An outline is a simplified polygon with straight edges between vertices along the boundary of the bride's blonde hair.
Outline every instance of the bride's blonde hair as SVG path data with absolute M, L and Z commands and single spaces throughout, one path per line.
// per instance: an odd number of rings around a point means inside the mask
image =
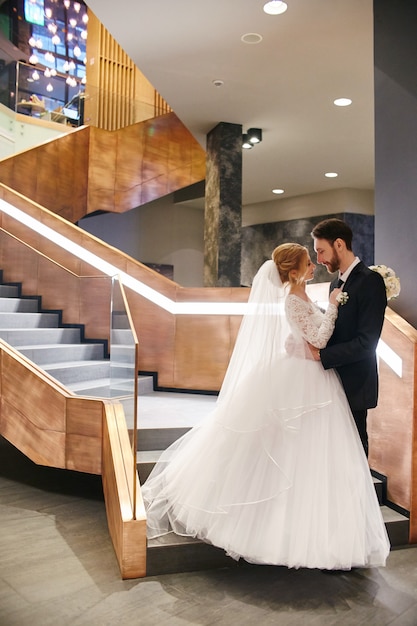
M 297 243 L 284 243 L 275 248 L 272 254 L 272 259 L 276 266 L 283 284 L 289 283 L 292 284 L 302 284 L 308 265 L 308 252 L 307 248 Z

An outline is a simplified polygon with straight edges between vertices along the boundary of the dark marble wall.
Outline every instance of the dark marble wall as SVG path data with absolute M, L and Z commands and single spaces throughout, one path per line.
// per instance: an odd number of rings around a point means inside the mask
M 415 254 L 417 234 L 417 88 L 416 71 L 417 41 L 416 33 L 417 7 L 415 0 L 402 0 L 394 3 L 388 0 L 374 0 L 375 126 L 375 218 L 376 226 L 375 249 L 377 262 L 389 265 L 401 279 L 401 293 L 398 299 L 390 301 L 390 307 L 417 329 L 417 300 Z
M 350 213 L 340 213 L 328 215 L 248 226 L 242 228 L 242 236 L 241 285 L 250 286 L 257 270 L 264 261 L 270 258 L 274 248 L 280 244 L 294 241 L 307 247 L 314 262 L 316 261 L 312 237 L 310 233 L 316 224 L 323 219 L 334 217 L 345 220 L 353 230 L 353 251 L 368 265 L 372 265 L 374 261 L 374 217 L 370 215 L 365 215 Z M 330 277 L 325 267 L 318 265 L 316 272 L 314 282 L 327 282 Z
M 204 259 L 204 286 L 209 287 L 232 287 L 239 286 L 241 273 L 241 224 L 242 202 L 242 125 L 221 122 L 207 136 L 206 178 L 205 193 Z

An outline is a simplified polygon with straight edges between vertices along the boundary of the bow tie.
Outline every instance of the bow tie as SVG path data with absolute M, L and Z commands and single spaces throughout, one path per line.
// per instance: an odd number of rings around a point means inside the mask
M 341 278 L 339 278 L 336 286 L 337 288 L 341 288 L 344 284 L 345 280 L 344 282 Z

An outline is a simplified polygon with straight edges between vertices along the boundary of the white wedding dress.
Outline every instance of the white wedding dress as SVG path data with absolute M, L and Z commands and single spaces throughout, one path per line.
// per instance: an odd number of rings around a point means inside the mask
M 266 280 L 273 289 L 262 302 L 261 319 L 257 300 L 257 314 L 249 314 L 244 320 L 221 392 L 212 413 L 164 452 L 142 489 L 147 515 L 148 537 L 156 537 L 170 532 L 199 538 L 222 548 L 234 559 L 243 558 L 251 563 L 283 565 L 294 568 L 346 569 L 384 565 L 390 549 L 388 539 L 367 461 L 341 384 L 335 371 L 323 369 L 321 363 L 312 360 L 306 341 L 319 348 L 325 346 L 333 329 L 338 310 L 331 304 L 325 314 L 315 305 L 292 295 L 287 296 L 284 305 L 283 290 L 275 267 L 270 260 L 261 269 L 251 292 L 259 294 L 259 284 Z M 265 309 L 278 292 L 281 305 L 274 300 L 274 315 Z M 279 332 L 275 324 L 279 317 Z

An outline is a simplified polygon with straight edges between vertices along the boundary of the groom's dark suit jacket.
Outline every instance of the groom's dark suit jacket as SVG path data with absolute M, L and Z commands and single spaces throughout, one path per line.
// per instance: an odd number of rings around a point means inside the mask
M 353 269 L 342 289 L 348 293 L 349 298 L 344 305 L 339 305 L 338 316 L 333 334 L 326 348 L 320 351 L 321 360 L 325 369 L 335 368 L 339 374 L 352 411 L 364 410 L 376 406 L 378 397 L 378 382 L 377 363 L 375 350 L 381 333 L 387 301 L 384 281 L 380 275 L 360 262 Z M 330 292 L 334 289 L 337 283 L 337 279 L 330 284 Z

